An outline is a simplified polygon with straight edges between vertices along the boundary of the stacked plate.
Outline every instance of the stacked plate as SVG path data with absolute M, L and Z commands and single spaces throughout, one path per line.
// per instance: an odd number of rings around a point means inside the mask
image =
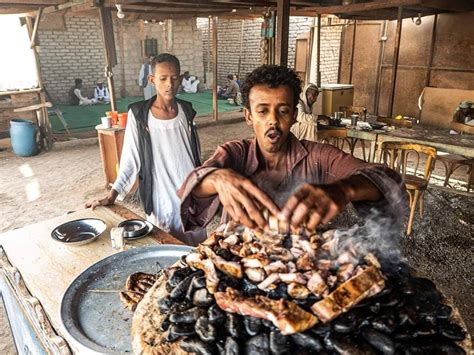
M 153 230 L 153 224 L 149 222 L 138 219 L 129 219 L 131 220 L 126 220 L 119 223 L 118 227 L 124 227 L 124 239 L 129 240 L 133 240 L 145 237 L 147 235 Z

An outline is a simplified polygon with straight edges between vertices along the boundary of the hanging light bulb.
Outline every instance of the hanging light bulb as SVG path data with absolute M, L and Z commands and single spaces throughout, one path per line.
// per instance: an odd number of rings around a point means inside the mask
M 230 12 L 234 13 L 238 11 L 236 9 L 231 9 L 233 10 Z
M 121 19 L 125 18 L 125 14 L 122 9 L 122 5 L 120 4 L 116 4 L 117 12 L 117 16 L 120 20 Z
M 416 26 L 417 25 L 421 25 L 422 21 L 421 17 L 421 13 L 418 13 L 418 17 L 415 21 Z

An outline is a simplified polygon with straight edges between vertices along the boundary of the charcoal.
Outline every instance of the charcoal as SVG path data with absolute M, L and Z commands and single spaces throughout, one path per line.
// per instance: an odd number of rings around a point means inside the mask
M 459 341 L 464 340 L 466 335 L 464 329 L 463 331 L 462 327 L 456 324 L 450 322 L 444 321 L 446 322 L 440 322 L 438 326 L 438 329 L 439 333 L 447 338 L 455 341 Z
M 215 327 L 210 323 L 208 318 L 204 316 L 202 316 L 196 321 L 195 328 L 196 333 L 203 342 L 208 343 L 213 343 L 216 341 L 217 335 L 217 331 Z
M 200 355 L 209 355 L 213 354 L 214 350 L 214 347 L 201 341 L 196 337 L 190 337 L 192 338 L 188 338 L 181 340 L 179 344 L 182 350 L 183 350 L 190 353 L 194 353 Z
M 225 355 L 239 355 L 239 345 L 237 341 L 232 337 L 227 337 L 225 343 Z
M 366 328 L 362 331 L 362 335 L 365 340 L 376 349 L 385 354 L 395 354 L 395 345 L 393 341 L 390 337 L 383 333 L 375 330 Z
M 311 351 L 317 352 L 323 349 L 323 347 L 319 339 L 318 339 L 314 336 L 310 335 L 310 333 L 296 333 L 291 335 L 291 339 L 294 343 L 303 348 L 307 349 Z
M 279 331 L 271 331 L 269 337 L 269 346 L 271 353 L 275 355 L 286 354 L 290 349 L 291 345 L 290 336 L 286 336 L 284 335 Z
M 250 336 L 254 336 L 260 333 L 260 332 L 262 328 L 262 323 L 260 319 L 253 317 L 244 317 L 243 322 L 246 333 Z

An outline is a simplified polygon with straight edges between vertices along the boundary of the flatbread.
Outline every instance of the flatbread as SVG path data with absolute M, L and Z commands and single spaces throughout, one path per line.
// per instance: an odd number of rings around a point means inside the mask
M 158 308 L 158 300 L 167 295 L 166 286 L 166 277 L 162 275 L 145 295 L 143 299 L 138 305 L 133 316 L 132 327 L 132 347 L 134 354 L 153 355 L 171 354 L 182 355 L 188 354 L 179 347 L 179 342 L 169 343 L 164 341 L 165 334 L 158 329 L 164 317 L 160 312 Z

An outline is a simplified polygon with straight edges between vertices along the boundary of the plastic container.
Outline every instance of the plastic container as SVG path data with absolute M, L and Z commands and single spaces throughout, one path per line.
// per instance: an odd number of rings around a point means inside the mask
M 13 149 L 14 153 L 19 156 L 26 157 L 32 156 L 38 154 L 38 147 L 36 138 L 38 130 L 36 124 L 29 120 L 23 119 L 12 119 L 10 122 L 10 132 L 11 142 Z

